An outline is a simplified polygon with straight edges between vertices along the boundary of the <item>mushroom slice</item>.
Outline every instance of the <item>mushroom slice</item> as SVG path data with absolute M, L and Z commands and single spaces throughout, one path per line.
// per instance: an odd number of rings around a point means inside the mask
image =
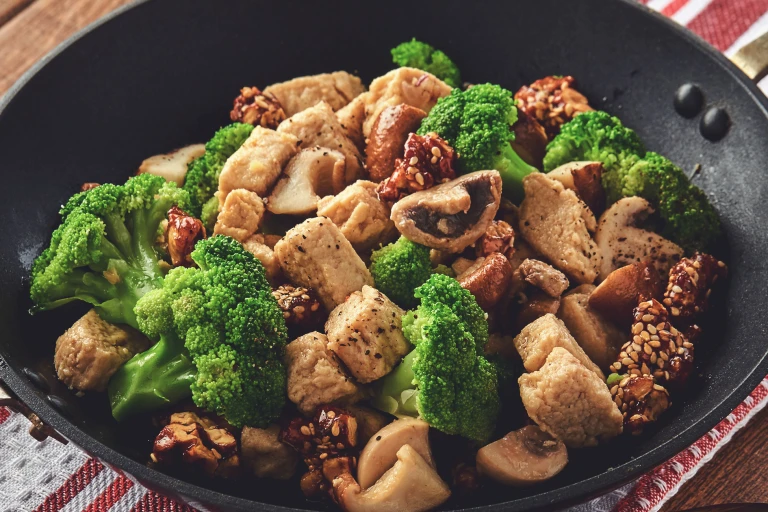
M 574 190 L 578 195 L 587 205 L 595 215 L 599 215 L 605 208 L 606 197 L 605 196 L 605 191 L 602 185 L 601 179 L 603 171 L 603 166 L 601 162 L 584 161 L 577 161 L 564 164 L 547 173 L 549 177 L 561 182 L 565 188 Z
M 493 170 L 474 172 L 429 189 L 411 194 L 397 202 L 392 209 L 391 218 L 402 235 L 414 242 L 433 248 L 455 253 L 460 252 L 483 235 L 494 217 L 500 205 L 502 182 L 498 171 Z
M 663 292 L 663 284 L 659 275 L 652 266 L 645 262 L 624 266 L 610 273 L 589 295 L 589 306 L 600 312 L 608 318 L 623 324 L 631 323 L 633 309 L 641 302 L 660 297 Z
M 400 104 L 385 108 L 379 115 L 372 128 L 365 151 L 366 155 L 366 165 L 371 180 L 375 182 L 381 182 L 392 174 L 395 168 L 396 158 L 403 158 L 404 146 L 410 133 L 416 132 L 422 121 L 426 116 L 426 112 L 418 108 L 405 104 Z
M 626 197 L 613 204 L 600 218 L 595 238 L 602 261 L 599 267 L 598 280 L 603 281 L 617 268 L 633 263 L 647 261 L 665 278 L 672 265 L 682 257 L 684 249 L 655 233 L 636 227 L 636 223 L 654 212 L 649 202 L 639 197 Z
M 482 474 L 502 484 L 513 486 L 527 486 L 543 482 L 557 475 L 566 465 L 568 461 L 567 449 L 562 441 L 556 439 L 544 432 L 538 426 L 530 425 L 511 432 L 502 438 L 480 449 L 477 454 L 476 460 L 478 471 Z
M 194 144 L 170 152 L 165 154 L 155 155 L 144 160 L 138 169 L 137 174 L 149 173 L 163 178 L 170 182 L 174 182 L 179 186 L 183 185 L 189 163 L 205 154 L 205 144 Z
M 429 425 L 422 420 L 404 417 L 387 425 L 380 430 L 371 438 L 362 451 L 359 458 L 357 476 L 360 485 L 364 490 L 372 485 L 390 468 L 396 463 L 398 450 L 405 445 L 409 445 L 429 464 L 434 467 L 434 463 L 428 439 Z
M 269 197 L 267 209 L 271 212 L 277 214 L 302 215 L 312 214 L 317 208 L 317 204 L 321 197 L 337 193 L 345 188 L 345 157 L 341 152 L 320 147 L 301 150 L 297 155 L 290 160 L 282 176 Z
M 397 462 L 372 486 L 363 491 L 350 473 L 345 473 L 333 480 L 334 495 L 341 508 L 347 512 L 422 512 L 433 509 L 446 501 L 451 494 L 448 486 L 439 476 L 433 467 L 412 447 L 406 444 L 397 451 Z
M 542 125 L 531 115 L 527 113 L 522 109 L 518 109 L 518 119 L 512 126 L 515 135 L 514 140 L 510 143 L 513 149 L 526 163 L 539 169 L 543 167 L 543 160 L 548 142 L 547 134 Z

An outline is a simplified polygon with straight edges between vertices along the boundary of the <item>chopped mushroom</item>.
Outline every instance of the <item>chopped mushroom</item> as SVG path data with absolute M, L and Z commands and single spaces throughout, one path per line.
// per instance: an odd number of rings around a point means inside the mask
M 461 286 L 471 292 L 480 307 L 487 311 L 491 310 L 507 293 L 512 280 L 513 270 L 507 258 L 500 253 L 492 253 L 476 266 L 472 267 L 458 278 Z
M 539 260 L 529 258 L 523 261 L 520 265 L 517 270 L 524 281 L 540 289 L 551 297 L 556 298 L 560 297 L 565 290 L 569 287 L 569 281 L 565 275 L 551 266 Z
M 499 207 L 501 195 L 501 177 L 497 171 L 478 171 L 460 177 L 427 190 L 414 193 L 400 200 L 393 206 L 391 217 L 400 233 L 414 242 L 433 248 L 455 253 L 459 252 L 470 245 L 484 233 L 493 219 Z
M 605 210 L 606 196 L 601 179 L 603 172 L 603 164 L 600 162 L 578 161 L 564 164 L 549 172 L 547 176 L 561 182 L 565 188 L 574 190 L 596 216 L 601 214 Z
M 542 125 L 531 115 L 522 109 L 518 109 L 518 120 L 511 126 L 515 136 L 511 143 L 513 150 L 528 164 L 539 169 L 543 167 L 543 159 L 546 152 L 546 148 L 548 141 L 546 132 Z
M 341 192 L 346 187 L 345 168 L 345 157 L 341 152 L 321 147 L 315 147 L 302 150 L 291 159 L 268 199 L 267 208 L 270 212 L 277 214 L 300 215 L 310 214 L 317 210 L 319 200 L 325 196 Z
M 657 271 L 645 261 L 628 265 L 617 269 L 610 273 L 589 295 L 589 306 L 598 311 L 606 317 L 623 324 L 631 321 L 633 310 L 638 303 L 661 295 L 662 289 L 662 282 Z
M 372 128 L 365 151 L 366 155 L 366 165 L 371 181 L 380 182 L 389 177 L 395 169 L 397 159 L 403 156 L 403 148 L 410 133 L 415 133 L 423 120 L 426 116 L 426 112 L 418 108 L 405 104 L 386 107 L 379 115 Z
M 162 177 L 170 182 L 175 182 L 178 186 L 182 186 L 184 182 L 189 163 L 205 154 L 205 144 L 194 144 L 163 154 L 153 156 L 144 160 L 138 169 L 137 174 L 141 174 L 146 173 Z
M 561 183 L 541 173 L 533 173 L 522 179 L 526 197 L 519 208 L 519 225 L 520 233 L 533 248 L 540 253 L 557 268 L 579 283 L 592 283 L 597 276 L 600 260 L 597 248 L 589 233 L 596 228 L 595 217 L 584 202 L 580 200 L 572 190 L 565 189 Z
M 423 512 L 433 509 L 446 501 L 450 496 L 450 490 L 430 464 L 409 444 L 401 446 L 396 455 L 398 461 L 372 486 L 363 490 L 350 473 L 345 473 L 333 480 L 333 489 L 336 500 L 344 512 Z
M 478 471 L 483 475 L 503 484 L 517 487 L 533 485 L 547 480 L 558 474 L 566 465 L 568 461 L 567 450 L 563 442 L 552 437 L 537 426 L 530 425 L 509 433 L 500 439 L 480 449 L 476 458 Z
M 397 453 L 402 446 L 409 445 L 431 466 L 435 467 L 429 442 L 429 425 L 423 420 L 405 417 L 393 422 L 381 429 L 366 444 L 359 457 L 357 478 L 361 488 L 366 489 L 372 485 L 390 468 L 397 462 Z
M 613 204 L 600 218 L 595 238 L 602 261 L 599 267 L 599 281 L 606 279 L 610 273 L 620 267 L 633 263 L 648 262 L 654 266 L 661 276 L 666 277 L 668 270 L 683 256 L 683 249 L 672 242 L 653 232 L 636 227 L 636 223 L 654 211 L 649 202 L 639 197 L 625 197 Z

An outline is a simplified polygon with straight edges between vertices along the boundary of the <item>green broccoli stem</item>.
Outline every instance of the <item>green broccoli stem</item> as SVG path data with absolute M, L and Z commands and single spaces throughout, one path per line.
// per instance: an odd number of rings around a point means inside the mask
M 184 346 L 184 342 L 174 335 L 166 334 L 150 349 L 135 356 L 123 365 L 111 378 L 108 385 L 108 391 L 113 417 L 120 422 L 130 416 L 151 411 L 174 404 L 183 399 L 191 396 L 191 385 L 196 378 L 197 370 Z
M 402 362 L 389 374 L 376 382 L 376 393 L 372 402 L 375 407 L 396 416 L 403 416 L 418 417 L 419 413 L 417 408 L 418 392 L 415 381 L 415 376 L 412 368 L 416 353 L 415 349 L 403 358 Z
M 522 184 L 522 180 L 528 175 L 539 171 L 527 163 L 515 152 L 511 145 L 507 144 L 503 149 L 495 168 L 500 174 L 502 181 L 502 195 L 516 204 L 520 204 L 524 197 L 524 192 Z

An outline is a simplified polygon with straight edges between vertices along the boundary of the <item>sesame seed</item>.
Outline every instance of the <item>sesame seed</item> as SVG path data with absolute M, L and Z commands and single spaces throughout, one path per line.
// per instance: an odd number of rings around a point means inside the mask
M 669 356 L 667 352 L 660 352 L 659 355 L 660 356 L 662 360 L 667 361 L 669 358 Z
M 430 160 L 430 161 L 432 164 L 436 164 L 438 160 L 439 159 L 435 156 L 433 156 Z
M 332 410 L 330 410 L 329 412 L 328 410 L 327 417 L 331 419 L 332 419 L 336 417 L 336 413 Z
M 718 266 L 722 268 L 725 267 L 725 263 L 722 261 L 718 261 Z
M 621 363 L 624 365 L 629 365 L 633 363 L 633 360 L 627 357 L 623 359 L 622 359 Z
M 644 375 L 646 375 L 650 374 L 650 370 L 648 366 L 644 363 L 643 363 L 641 367 L 641 370 Z
M 683 347 L 681 347 L 677 349 L 677 354 L 682 355 L 684 355 L 686 351 L 685 350 Z
M 620 387 L 625 387 L 628 383 L 630 379 L 629 377 L 626 377 L 622 379 L 619 384 Z
M 633 337 L 633 341 L 638 344 L 642 345 L 643 343 L 644 342 L 642 337 L 638 335 L 636 335 Z
M 412 166 L 409 166 L 407 169 L 407 173 L 411 175 L 414 175 L 418 173 L 418 169 Z
M 657 330 L 655 326 L 649 324 L 647 328 L 648 332 L 651 334 L 656 334 L 657 332 Z
M 658 353 L 654 352 L 650 355 L 650 362 L 651 364 L 655 364 L 657 360 L 657 354 Z
M 661 346 L 661 342 L 657 339 L 658 340 L 653 340 L 649 342 L 649 345 L 654 348 L 658 348 Z
M 632 344 L 632 348 L 634 351 L 638 351 L 638 352 L 642 350 L 642 347 L 639 345 L 634 343 Z
M 643 329 L 643 324 L 638 322 L 639 323 L 634 324 L 632 328 L 632 334 L 639 334 Z
M 439 157 L 441 156 L 441 151 L 438 147 L 434 146 L 431 148 L 431 152 L 434 156 Z
M 643 322 L 650 322 L 654 320 L 654 316 L 650 314 L 647 314 L 642 317 Z
M 415 180 L 421 185 L 423 186 L 424 184 L 424 178 L 422 174 L 421 173 L 417 173 L 415 176 Z
M 701 268 L 701 263 L 698 261 L 694 261 L 693 266 L 694 268 L 699 269 Z
M 683 291 L 681 287 L 677 285 L 675 285 L 672 287 L 672 291 L 675 293 L 682 293 L 682 291 Z
M 300 428 L 300 432 L 304 435 L 310 435 L 310 431 L 308 427 L 307 426 L 303 426 Z
M 653 353 L 653 350 L 651 346 L 647 344 L 644 347 L 644 352 L 649 355 Z
M 638 352 L 633 352 L 630 354 L 630 358 L 635 362 L 637 362 L 639 361 L 639 357 Z
M 622 406 L 622 402 L 620 398 L 617 396 L 616 396 L 614 401 L 618 407 L 620 407 Z
M 331 434 L 335 437 L 339 435 L 340 433 L 340 429 L 338 423 L 334 423 L 334 424 L 331 430 Z
M 419 160 L 417 156 L 413 156 L 409 161 L 409 163 L 411 166 L 415 166 L 418 162 Z
M 672 304 L 672 300 L 669 298 L 665 298 L 663 301 L 663 303 L 667 306 L 671 306 Z
M 665 391 L 665 388 L 657 384 L 654 384 L 653 387 L 655 390 L 660 391 Z
M 657 366 L 661 369 L 663 369 L 666 363 L 667 359 L 666 359 L 662 357 L 662 359 L 657 360 Z M 667 353 L 663 352 L 661 354 L 663 355 Z
M 647 331 L 643 331 L 640 335 L 643 339 L 643 340 L 648 341 L 650 340 L 650 335 Z
M 642 375 L 640 370 L 637 368 L 635 368 L 629 371 L 633 375 L 640 376 Z
M 327 458 L 328 456 L 328 454 L 326 453 L 321 453 L 319 456 L 320 459 L 323 460 Z
M 614 385 L 611 389 L 610 391 L 612 395 L 615 395 L 617 392 L 619 388 L 618 389 L 618 385 Z

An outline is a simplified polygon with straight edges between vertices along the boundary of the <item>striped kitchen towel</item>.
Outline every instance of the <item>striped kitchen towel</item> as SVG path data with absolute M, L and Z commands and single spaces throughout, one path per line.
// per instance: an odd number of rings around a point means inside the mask
M 29 424 L 25 417 L 0 407 L 0 512 L 107 512 L 192 512 L 205 509 L 194 504 L 183 504 L 148 490 L 128 475 L 114 471 L 71 444 L 65 446 L 51 439 L 39 443 L 27 434 Z M 648 512 L 657 510 L 742 427 L 768 403 L 768 376 L 747 399 L 724 420 L 689 448 L 664 464 L 633 482 L 587 503 L 572 508 L 567 512 L 609 511 L 614 512 Z M 740 47 L 768 30 L 768 0 L 640 0 L 645 4 L 693 30 L 729 57 Z M 759 85 L 768 93 L 768 78 Z

